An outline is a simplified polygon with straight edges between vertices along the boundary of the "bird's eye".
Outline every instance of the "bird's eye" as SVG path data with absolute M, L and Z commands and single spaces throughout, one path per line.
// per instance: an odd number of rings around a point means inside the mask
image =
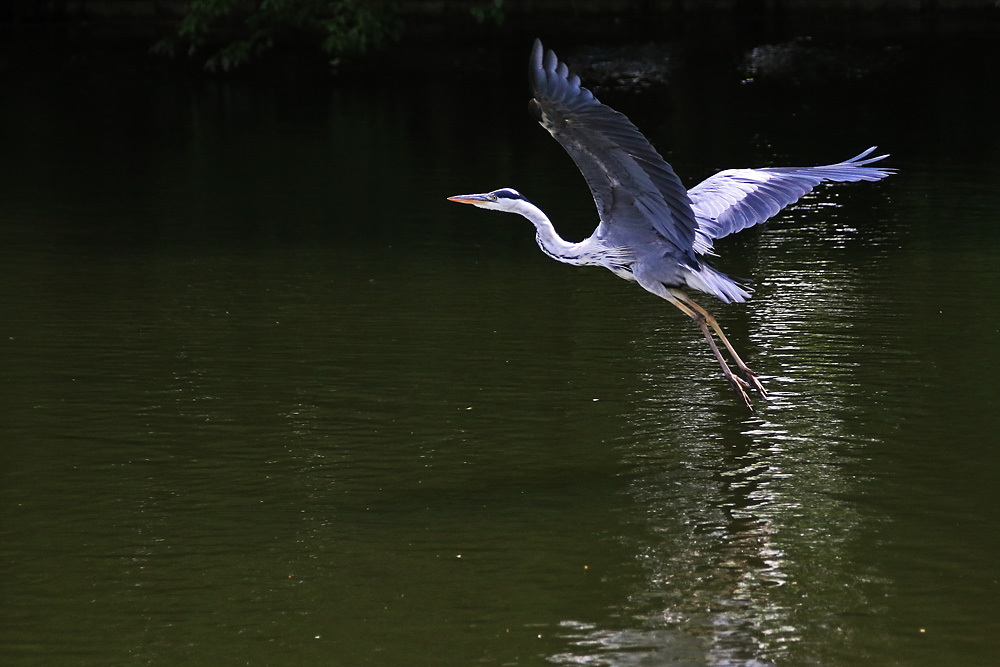
M 492 194 L 490 195 L 489 196 L 490 200 L 496 202 L 498 199 L 497 195 Z

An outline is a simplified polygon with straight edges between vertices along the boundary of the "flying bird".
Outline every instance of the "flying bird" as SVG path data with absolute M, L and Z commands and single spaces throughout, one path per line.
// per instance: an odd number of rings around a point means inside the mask
M 547 216 L 517 191 L 506 187 L 488 193 L 451 196 L 450 201 L 521 215 L 534 224 L 537 243 L 547 256 L 567 264 L 602 266 L 676 306 L 700 328 L 724 374 L 746 408 L 752 409 L 748 388 L 766 398 L 766 391 L 755 373 L 740 358 L 713 315 L 692 300 L 684 290 L 694 290 L 713 295 L 725 303 L 745 302 L 750 296 L 745 287 L 714 268 L 704 259 L 713 252 L 713 241 L 766 221 L 824 181 L 841 182 L 877 181 L 893 173 L 894 169 L 867 166 L 888 156 L 869 157 L 875 150 L 875 146 L 846 161 L 824 166 L 723 170 L 688 190 L 671 167 L 626 116 L 601 103 L 551 50 L 546 51 L 536 38 L 529 60 L 529 80 L 533 96 L 528 105 L 533 116 L 567 151 L 583 175 L 593 195 L 601 219 L 592 236 L 575 244 L 560 237 Z M 732 369 L 713 338 L 713 331 L 727 351 L 736 370 Z

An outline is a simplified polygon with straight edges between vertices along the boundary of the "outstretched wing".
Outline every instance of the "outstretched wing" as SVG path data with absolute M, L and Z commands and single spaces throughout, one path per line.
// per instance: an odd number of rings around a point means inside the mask
M 605 233 L 626 230 L 650 234 L 654 231 L 675 246 L 680 254 L 696 264 L 692 251 L 695 235 L 696 222 L 687 191 L 671 167 L 657 152 L 626 116 L 600 103 L 589 90 L 581 87 L 579 77 L 569 74 L 568 68 L 551 50 L 544 54 L 541 41 L 536 40 L 530 57 L 529 76 L 534 97 L 529 105 L 537 120 L 567 151 L 582 173 L 594 197 Z
M 867 158 L 876 148 L 872 147 L 853 158 L 833 165 L 798 168 L 731 169 L 719 172 L 687 191 L 697 219 L 696 238 L 693 246 L 696 253 L 703 254 L 711 250 L 713 239 L 718 239 L 766 221 L 786 206 L 796 201 L 823 181 L 844 182 L 877 181 L 895 172 L 889 168 L 874 168 L 865 166 L 889 156 L 885 155 Z

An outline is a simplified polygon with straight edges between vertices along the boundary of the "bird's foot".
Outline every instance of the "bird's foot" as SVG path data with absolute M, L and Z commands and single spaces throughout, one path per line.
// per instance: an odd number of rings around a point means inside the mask
M 768 395 L 762 384 L 759 380 L 757 374 L 743 364 L 738 368 L 743 378 L 740 378 L 747 387 L 752 389 L 761 395 L 761 397 L 766 399 Z
M 753 407 L 746 390 L 752 388 L 751 384 L 745 380 L 731 373 L 727 373 L 726 377 L 738 396 L 742 399 L 743 403 L 748 410 L 753 412 Z

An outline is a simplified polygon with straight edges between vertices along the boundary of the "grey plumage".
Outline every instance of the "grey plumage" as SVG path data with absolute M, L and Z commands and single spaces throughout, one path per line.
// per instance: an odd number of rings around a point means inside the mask
M 619 230 L 645 234 L 653 230 L 674 246 L 679 258 L 696 266 L 697 262 L 692 253 L 696 224 L 689 196 L 674 171 L 626 116 L 600 103 L 588 89 L 582 88 L 578 77 L 568 75 L 568 69 L 550 49 L 544 57 L 541 42 L 536 40 L 532 51 L 529 70 L 533 96 L 530 107 L 537 120 L 566 150 L 580 169 L 594 197 L 604 229 L 598 229 L 598 234 L 605 236 Z
M 800 168 L 788 167 L 725 170 L 710 177 L 692 188 L 688 192 L 697 223 L 695 234 L 694 249 L 697 254 L 705 254 L 711 250 L 712 241 L 764 222 L 824 181 L 841 182 L 876 181 L 892 173 L 893 169 L 864 166 L 883 159 L 888 155 L 867 158 L 876 148 L 872 147 L 855 157 L 833 165 Z
M 712 315 L 688 297 L 682 288 L 691 288 L 711 294 L 725 302 L 741 302 L 750 297 L 747 291 L 732 279 L 709 265 L 703 256 L 711 254 L 714 240 L 764 222 L 823 182 L 879 181 L 894 170 L 867 166 L 888 156 L 869 157 L 874 147 L 849 160 L 826 166 L 797 168 L 725 169 L 687 191 L 676 173 L 626 116 L 600 103 L 551 51 L 546 52 L 536 39 L 529 60 L 529 79 L 533 95 L 529 107 L 535 119 L 563 146 L 582 173 L 594 197 L 600 221 L 592 236 L 576 244 L 562 240 L 543 211 L 509 187 L 484 194 L 454 196 L 449 200 L 522 215 L 535 225 L 537 243 L 548 256 L 569 264 L 602 266 L 672 303 L 695 321 L 705 336 L 725 375 L 749 408 L 745 387 L 767 395 L 757 377 L 740 359 Z M 728 351 L 741 375 L 735 376 L 717 347 L 709 329 L 715 332 Z

